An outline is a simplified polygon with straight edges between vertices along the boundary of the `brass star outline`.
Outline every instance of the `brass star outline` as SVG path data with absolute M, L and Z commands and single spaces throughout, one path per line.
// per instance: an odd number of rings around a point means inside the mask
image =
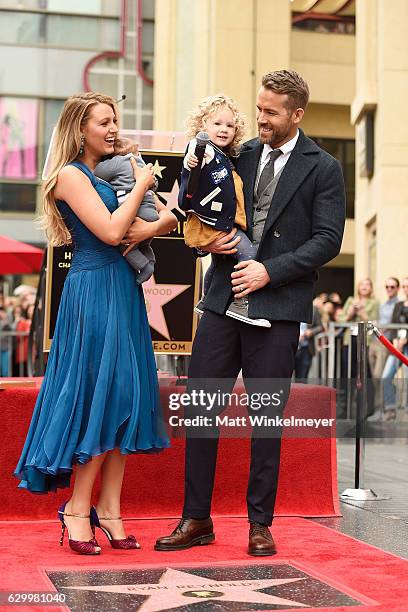
M 153 165 L 153 167 L 154 175 L 160 178 L 164 178 L 162 176 L 162 170 L 163 172 L 166 168 L 166 166 L 161 166 L 159 165 L 159 161 L 156 159 Z

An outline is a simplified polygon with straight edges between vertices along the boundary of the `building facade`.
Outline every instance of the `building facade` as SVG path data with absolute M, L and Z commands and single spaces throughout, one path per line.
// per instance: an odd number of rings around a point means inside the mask
M 408 192 L 408 134 L 403 112 L 406 97 L 408 60 L 406 33 L 408 29 L 408 2 L 402 0 L 72 0 L 0 0 L 0 233 L 37 244 L 44 240 L 32 223 L 40 201 L 40 176 L 51 133 L 64 99 L 73 92 L 89 88 L 119 97 L 128 96 L 121 106 L 124 128 L 183 131 L 186 114 L 205 95 L 222 91 L 235 98 L 251 123 L 248 138 L 256 134 L 254 101 L 263 73 L 288 66 L 300 72 L 310 84 L 311 98 L 302 126 L 305 132 L 342 162 L 347 192 L 347 223 L 341 254 L 320 272 L 319 290 L 339 290 L 345 299 L 359 278 L 371 276 L 380 299 L 386 275 L 405 276 L 406 242 L 402 229 L 408 224 L 408 208 L 405 202 Z
M 370 2 L 357 0 L 356 5 L 357 34 L 356 39 L 356 88 L 352 106 L 352 120 L 355 125 L 357 138 L 356 195 L 356 220 L 355 269 L 356 277 L 371 276 L 380 295 L 386 277 L 391 276 L 408 277 L 408 241 L 404 233 L 408 227 L 408 126 L 405 116 L 406 103 L 408 92 L 408 3 L 404 0 L 374 0 Z
M 146 0 L 0 0 L 0 77 L 1 81 L 0 108 L 0 234 L 35 244 L 44 244 L 45 237 L 32 223 L 39 207 L 41 194 L 40 186 L 42 170 L 52 131 L 65 99 L 76 92 L 91 89 L 111 95 L 119 100 L 126 93 L 126 100 L 121 103 L 122 126 L 129 129 L 152 129 L 153 95 L 152 91 L 154 31 L 154 1 Z
M 254 101 L 262 75 L 271 70 L 290 67 L 302 74 L 310 84 L 311 98 L 302 126 L 306 133 L 341 161 L 345 177 L 347 196 L 347 217 L 345 234 L 340 255 L 320 273 L 319 290 L 339 290 L 343 296 L 351 292 L 360 278 L 371 276 L 378 299 L 385 299 L 384 281 L 387 276 L 406 277 L 408 249 L 404 231 L 408 224 L 408 129 L 404 114 L 408 80 L 408 54 L 406 36 L 408 29 L 408 3 L 404 0 L 204 0 L 192 3 L 187 0 L 156 0 L 155 90 L 154 124 L 157 129 L 182 128 L 184 117 L 200 98 L 211 93 L 223 91 L 234 97 L 252 122 L 249 137 L 256 135 Z M 158 43 L 168 51 L 160 54 Z

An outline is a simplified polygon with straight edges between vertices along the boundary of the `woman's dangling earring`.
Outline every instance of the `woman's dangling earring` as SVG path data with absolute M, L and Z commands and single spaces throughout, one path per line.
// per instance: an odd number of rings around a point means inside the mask
M 83 155 L 84 151 L 84 140 L 85 140 L 83 135 L 81 135 L 80 144 L 79 152 L 79 156 Z

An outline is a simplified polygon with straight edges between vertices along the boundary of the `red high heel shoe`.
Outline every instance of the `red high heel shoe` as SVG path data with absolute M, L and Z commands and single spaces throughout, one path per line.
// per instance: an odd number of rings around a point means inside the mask
M 112 548 L 117 549 L 127 550 L 134 549 L 139 549 L 141 548 L 134 535 L 130 535 L 123 539 L 114 539 L 112 535 L 108 529 L 100 524 L 100 520 L 122 520 L 121 517 L 98 517 L 98 515 L 95 507 L 91 506 L 90 515 L 91 527 L 98 527 L 104 532 L 108 539 Z
M 91 515 L 82 515 L 67 513 L 65 511 L 65 507 L 67 502 L 65 502 L 58 511 L 58 517 L 61 522 L 61 532 L 60 545 L 63 546 L 65 532 L 66 528 L 68 532 L 69 544 L 71 550 L 79 554 L 86 555 L 99 555 L 100 553 L 99 546 L 95 538 L 95 537 L 88 541 L 78 541 L 71 539 L 68 527 L 66 525 L 64 519 L 65 516 L 72 516 L 70 517 L 89 519 Z

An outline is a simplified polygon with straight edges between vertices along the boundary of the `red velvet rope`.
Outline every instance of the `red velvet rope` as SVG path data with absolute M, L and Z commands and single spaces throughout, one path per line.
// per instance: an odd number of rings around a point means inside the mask
M 408 366 L 408 358 L 395 347 L 377 328 L 373 326 L 373 331 L 380 342 L 395 356 L 403 363 Z

